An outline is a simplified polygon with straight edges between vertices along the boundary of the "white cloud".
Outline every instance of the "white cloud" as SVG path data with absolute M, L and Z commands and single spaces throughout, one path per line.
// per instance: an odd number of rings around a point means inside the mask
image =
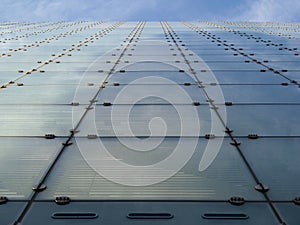
M 232 0 L 228 1 L 222 0 L 197 0 L 175 0 L 171 1 L 167 0 L 13 0 L 1 0 L 0 15 L 0 21 L 59 21 L 64 20 L 68 21 L 81 20 L 170 20 L 234 20 L 257 21 L 300 21 L 300 0 Z
M 239 16 L 234 20 L 255 21 L 259 21 L 263 22 L 270 21 L 287 22 L 292 21 L 300 21 L 300 0 L 251 0 L 253 1 L 248 0 L 244 6 L 241 10 L 243 11 L 240 16 Z
M 17 0 L 13 1 L 7 0 L 2 0 L 0 10 L 0 21 L 48 21 L 71 20 L 141 20 L 154 19 L 158 20 L 170 17 L 179 17 L 177 12 L 182 8 L 178 7 L 183 5 L 184 0 L 174 0 L 173 4 L 166 0 L 139 0 L 135 1 L 131 0 Z

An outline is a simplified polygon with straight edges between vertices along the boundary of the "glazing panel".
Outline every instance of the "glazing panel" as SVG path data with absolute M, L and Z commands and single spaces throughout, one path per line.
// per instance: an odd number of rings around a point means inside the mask
M 0 104 L 8 104 L 6 105 L 15 104 L 27 104 L 25 105 L 32 104 L 71 104 L 74 100 L 74 99 L 78 100 L 79 96 L 76 98 L 75 96 L 77 91 L 80 92 L 80 100 L 87 100 L 80 103 L 90 103 L 88 102 L 96 93 L 99 87 L 93 86 L 66 85 L 46 85 L 32 86 L 27 83 L 22 86 L 10 86 L 0 92 Z
M 222 225 L 226 225 L 230 224 L 235 225 L 249 225 L 258 224 L 273 225 L 278 223 L 276 220 L 269 207 L 266 203 L 246 204 L 237 208 L 237 206 L 233 206 L 227 203 L 208 203 L 186 202 L 101 202 L 75 202 L 71 204 L 63 206 L 58 206 L 53 203 L 34 203 L 32 208 L 22 224 L 27 225 L 43 224 L 48 225 L 57 225 L 62 223 L 67 225 L 87 223 L 92 225 L 101 223 L 106 224 L 123 224 L 127 225 L 132 224 L 136 225 L 137 224 L 150 225 L 154 224 L 179 225 L 187 223 L 190 225 L 199 225 L 197 224 L 213 225 L 217 224 Z M 98 214 L 94 219 L 53 219 L 54 216 L 64 212 L 88 212 Z M 135 215 L 132 213 L 139 213 L 144 212 L 150 214 L 165 213 L 161 215 L 170 215 L 170 219 L 129 219 L 130 215 Z M 218 213 L 229 216 L 233 214 L 233 216 L 240 215 L 243 219 L 206 219 L 204 218 L 206 214 L 211 214 L 214 213 Z
M 177 85 L 172 82 L 174 84 L 144 84 L 112 86 L 107 86 L 102 90 L 98 96 L 98 102 L 107 102 L 125 104 L 132 104 L 134 101 L 139 100 L 135 103 L 140 104 L 193 104 L 193 102 L 198 102 L 205 103 L 206 97 L 203 91 L 196 85 L 191 85 L 190 83 L 187 85 Z M 176 94 L 176 98 L 170 101 L 166 98 L 171 97 L 167 93 L 172 93 Z M 157 79 L 153 80 L 154 79 L 147 77 L 148 82 L 151 82 L 152 79 L 154 83 L 158 80 Z M 157 82 L 163 82 L 160 77 Z M 134 82 L 139 83 L 138 80 Z M 123 100 L 117 100 L 121 98 Z M 171 82 L 169 81 L 165 83 Z M 155 89 L 155 91 L 151 90 Z
M 296 80 L 299 84 L 300 80 L 300 71 L 290 71 L 282 73 L 287 77 L 292 80 Z
M 86 71 L 90 68 L 88 67 L 92 64 L 89 62 L 81 62 L 79 63 L 75 62 L 65 63 L 61 62 L 58 60 L 54 61 L 54 62 L 43 67 L 44 70 L 49 71 Z M 60 63 L 57 63 L 58 62 Z
M 300 222 L 299 206 L 292 203 L 276 203 L 275 205 L 277 209 L 278 209 L 280 214 L 283 218 L 283 219 L 287 224 L 294 225 L 298 225 Z
M 293 61 L 298 62 L 299 62 L 300 59 L 298 55 L 291 54 L 284 52 L 280 53 L 282 54 L 263 55 L 259 54 L 254 56 L 255 59 L 263 61 L 264 60 L 268 60 L 268 62 L 266 64 L 268 65 L 269 62 L 273 63 L 280 62 L 282 63 L 290 61 L 293 62 Z
M 219 84 L 280 84 L 285 82 L 289 82 L 286 79 L 279 75 L 272 72 L 246 71 L 213 71 L 213 75 L 214 75 Z M 199 73 L 198 71 L 197 75 L 200 80 L 201 80 L 204 75 L 205 77 L 205 73 Z M 208 84 L 210 80 L 206 78 L 205 80 Z M 211 82 L 216 82 L 215 80 L 211 79 Z
M 236 103 L 284 103 L 282 104 L 291 103 L 300 103 L 300 90 L 297 86 L 293 85 L 286 86 L 278 85 L 222 85 L 218 87 L 216 86 L 211 86 L 207 85 L 205 89 L 208 93 L 208 96 L 211 92 L 215 92 L 216 88 L 221 88 L 224 96 L 225 101 Z M 215 103 L 222 103 L 221 101 L 215 100 Z
M 242 62 L 244 63 L 238 62 L 207 62 L 208 67 L 212 70 L 233 70 L 235 71 L 254 70 L 260 71 L 262 69 L 266 69 L 263 66 L 255 63 L 248 63 Z M 194 63 L 191 63 L 191 67 L 193 68 L 195 67 Z
M 263 136 L 291 136 L 295 135 L 299 137 L 300 133 L 299 129 L 300 119 L 298 115 L 300 111 L 300 105 L 234 105 L 226 108 L 228 119 L 227 126 L 234 130 L 234 135 L 238 136 L 241 135 L 246 135 L 254 133 Z
M 10 203 L 2 205 L 0 205 L 0 222 L 3 224 L 12 224 L 17 218 L 21 212 L 21 210 L 25 207 L 25 203 L 21 202 L 17 202 L 11 203 L 10 201 Z
M 299 150 L 300 138 L 260 138 L 256 140 L 240 139 L 242 144 L 241 146 L 242 150 L 254 171 L 262 183 L 266 185 L 270 188 L 268 194 L 271 200 L 291 200 L 299 196 L 300 184 L 299 180 L 300 172 L 300 152 Z
M 234 147 L 226 139 L 220 147 L 219 153 L 208 168 L 200 173 L 199 168 L 199 163 L 205 151 L 214 151 L 220 140 L 215 138 L 210 143 L 205 139 L 181 138 L 151 138 L 146 142 L 131 138 L 110 138 L 90 139 L 83 137 L 76 137 L 76 142 L 81 150 L 75 145 L 70 146 L 64 153 L 46 182 L 48 189 L 39 194 L 38 199 L 52 199 L 56 196 L 68 196 L 73 199 L 113 199 L 117 200 L 128 199 L 184 200 L 198 200 L 202 199 L 211 200 L 226 200 L 233 196 L 243 196 L 248 199 L 254 199 L 258 200 L 264 197 L 252 188 L 255 183 Z M 98 157 L 98 154 L 104 151 L 108 151 L 109 157 Z M 177 157 L 176 162 L 176 169 L 168 163 Z M 88 163 L 94 163 L 104 168 L 90 167 Z M 112 165 L 120 163 L 126 166 L 122 169 Z M 113 170 L 115 175 L 109 175 L 104 171 Z M 150 145 L 154 148 L 150 151 L 146 150 Z M 186 164 L 181 164 L 182 160 L 187 160 Z M 89 153 L 94 155 L 91 160 Z M 190 159 L 185 155 L 191 155 Z M 143 185 L 144 181 L 149 185 Z M 131 170 L 136 171 L 131 174 Z M 140 176 L 145 177 L 140 180 Z M 151 170 L 147 169 L 150 165 Z
M 129 53 L 129 55 L 125 55 L 125 56 L 121 58 L 126 61 L 134 62 L 149 61 L 166 62 L 175 62 L 179 60 L 180 61 L 184 62 L 184 60 L 180 55 L 180 53 L 174 55 L 173 56 L 171 51 L 169 55 L 165 54 L 166 55 L 147 55 L 147 53 L 142 54 L 144 55 L 133 54 Z
M 7 57 L 1 57 L 0 60 L 1 63 L 16 63 L 16 62 L 20 64 L 20 70 L 26 63 L 29 64 L 27 63 L 33 64 L 31 63 L 36 62 L 42 60 L 46 60 L 51 58 L 49 53 L 45 54 L 47 53 L 36 55 L 32 55 L 28 54 L 25 52 L 14 52 L 10 54 L 13 56 Z
M 150 105 L 146 104 L 126 105 L 122 104 L 109 106 L 95 105 L 93 109 L 90 109 L 84 120 L 80 125 L 81 135 L 93 134 L 97 133 L 101 136 L 120 136 L 127 137 L 144 136 L 148 137 L 149 135 L 154 136 L 195 136 L 213 133 L 216 135 L 224 135 L 224 128 L 214 111 L 210 109 L 209 105 L 205 105 L 195 106 L 191 103 L 190 105 L 171 105 L 167 104 L 163 105 L 158 104 Z
M 287 62 L 269 62 L 268 65 L 273 68 L 275 69 L 279 69 L 280 71 L 280 69 L 295 70 L 299 71 L 300 69 L 300 61 L 292 61 Z
M 206 62 L 235 62 L 239 62 L 243 63 L 246 60 L 245 57 L 240 55 L 236 56 L 228 54 L 223 55 L 205 54 L 199 54 L 199 57 L 205 61 Z
M 12 71 L 1 71 L 0 78 L 0 84 L 2 85 L 7 83 L 12 80 L 13 80 L 20 76 L 21 75 L 16 72 Z
M 144 62 L 140 62 L 132 64 L 123 68 L 124 69 L 127 71 L 178 71 L 178 68 L 174 66 L 159 62 L 153 61 L 146 61 Z
M 30 75 L 31 76 L 26 76 L 20 80 L 19 81 L 19 82 L 23 82 L 24 84 L 35 85 L 78 85 L 79 83 L 84 86 L 84 85 L 89 86 L 96 86 L 100 84 L 106 77 L 108 73 L 104 72 L 100 73 L 96 71 L 91 72 L 79 71 L 66 71 L 62 72 L 56 71 L 51 71 L 41 70 L 37 72 Z
M 0 143 L 1 147 L 0 154 L 0 196 L 5 196 L 11 200 L 20 199 L 28 199 L 32 192 L 33 185 L 37 184 L 51 161 L 55 155 L 61 148 L 64 140 L 59 138 L 49 140 L 42 138 L 8 138 L 0 137 Z
M 94 52 L 90 54 L 89 55 L 86 51 L 72 52 L 67 54 L 68 57 L 64 57 L 59 60 L 64 63 L 76 62 L 80 63 L 83 62 L 88 63 L 92 63 L 96 60 L 98 60 L 104 57 L 103 55 L 112 48 L 105 46 L 100 46 L 96 45 L 98 46 L 92 46 L 94 47 L 101 48 L 101 51 Z M 106 60 L 115 60 L 116 57 L 111 56 L 111 58 Z M 105 59 L 103 59 L 103 63 L 104 61 Z M 94 54 L 97 53 L 97 55 Z M 105 57 L 106 58 L 106 55 Z
M 273 48 L 275 49 L 253 49 L 255 50 L 249 49 L 244 49 L 243 52 L 247 54 L 253 53 L 254 54 L 272 55 L 280 54 L 282 51 L 277 48 Z
M 0 71 L 13 71 L 17 73 L 19 69 L 20 70 L 24 70 L 26 72 L 38 66 L 39 65 L 35 62 L 23 62 L 25 63 L 15 62 L 13 61 L 9 63 L 0 63 Z
M 69 130 L 73 127 L 72 124 L 72 110 L 78 114 L 82 115 L 81 112 L 83 112 L 83 107 L 79 106 L 73 107 L 69 105 L 51 105 L 53 106 L 45 105 L 0 105 L 0 115 L 1 119 L 0 130 L 0 136 L 43 136 L 48 133 L 52 133 L 58 136 L 64 136 L 69 135 Z M 75 116 L 73 120 L 79 119 Z
M 195 45 L 196 46 L 194 46 L 187 44 L 186 43 L 186 47 L 187 47 L 192 51 L 196 53 L 197 55 L 201 56 L 202 54 L 204 55 L 208 54 L 215 55 L 231 55 L 234 53 L 231 51 L 225 50 L 225 47 L 222 47 L 210 49 L 202 49 Z M 206 41 L 205 43 L 207 43 Z
M 122 84 L 128 84 L 138 79 L 139 83 L 144 84 L 145 84 L 149 83 L 148 80 L 140 79 L 141 78 L 145 78 L 153 76 L 156 78 L 160 78 L 158 77 L 164 78 L 170 80 L 179 84 L 189 83 L 194 84 L 196 80 L 195 79 L 194 77 L 185 73 L 182 73 L 178 71 L 126 71 L 125 69 L 125 72 L 117 72 L 112 75 L 109 79 L 109 84 L 112 84 L 116 82 Z M 157 84 L 163 84 L 167 82 L 163 80 L 161 80 L 161 81 L 161 82 L 156 81 Z

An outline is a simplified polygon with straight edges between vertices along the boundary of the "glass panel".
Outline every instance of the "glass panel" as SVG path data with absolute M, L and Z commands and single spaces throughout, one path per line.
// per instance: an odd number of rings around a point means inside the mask
M 187 86 L 183 85 L 179 85 L 165 84 L 167 85 L 160 84 L 154 85 L 144 84 L 113 86 L 108 86 L 99 93 L 98 98 L 98 102 L 109 102 L 114 103 L 114 101 L 122 97 L 122 104 L 131 104 L 135 100 L 142 98 L 137 104 L 154 104 L 152 103 L 160 104 L 191 104 L 194 102 L 200 102 L 202 103 L 206 101 L 206 98 L 203 91 L 196 85 L 191 85 L 191 82 Z M 163 96 L 167 96 L 166 93 L 177 93 L 176 100 L 177 101 L 169 103 L 167 99 L 163 99 Z M 152 96 L 149 96 L 149 93 L 156 93 Z M 148 77 L 147 79 L 151 81 L 152 79 Z M 140 83 L 136 79 L 135 83 Z M 151 91 L 155 88 L 155 92 Z M 182 93 L 178 93 L 180 89 Z M 144 93 L 147 97 L 143 97 Z M 190 100 L 187 103 L 186 100 Z
M 278 63 L 279 61 L 282 65 L 283 64 L 288 61 L 298 61 L 299 63 L 299 57 L 290 54 L 285 52 L 281 52 L 281 54 L 275 54 L 275 53 L 271 55 L 255 55 L 255 58 L 259 60 L 268 60 L 270 62 Z M 268 63 L 267 65 L 269 65 Z
M 221 88 L 224 96 L 225 101 L 229 101 L 235 103 L 281 103 L 285 104 L 290 103 L 300 103 L 300 98 L 298 98 L 300 92 L 299 88 L 294 85 L 285 86 L 279 85 L 223 85 L 218 87 L 216 86 L 206 86 L 205 90 L 208 92 L 208 95 L 217 91 L 217 88 Z M 215 100 L 215 103 L 222 103 L 221 101 Z
M 208 203 L 166 202 L 106 202 L 102 203 L 96 202 L 75 202 L 65 206 L 58 206 L 52 203 L 34 203 L 32 208 L 22 224 L 27 225 L 43 224 L 46 225 L 67 224 L 65 225 L 87 223 L 92 225 L 101 224 L 138 224 L 149 225 L 153 224 L 180 225 L 188 222 L 189 225 L 195 225 L 202 224 L 213 225 L 217 224 L 222 225 L 226 225 L 230 224 L 235 225 L 244 225 L 260 224 L 271 225 L 278 224 L 268 205 L 259 203 L 253 204 L 247 204 L 238 207 L 230 205 L 227 203 Z M 51 214 L 60 212 L 93 212 L 98 214 L 98 217 L 94 219 L 55 219 L 51 218 Z M 174 217 L 162 220 L 160 219 L 130 219 L 127 217 L 129 213 L 140 213 L 138 212 L 153 213 L 169 213 Z M 229 214 L 244 213 L 248 218 L 243 220 L 233 219 L 228 219 L 208 220 L 201 217 L 206 213 L 219 213 Z
M 128 84 L 138 79 L 140 84 L 146 84 L 149 82 L 142 81 L 144 80 L 139 78 L 146 78 L 152 76 L 159 78 L 160 77 L 170 80 L 179 84 L 183 84 L 187 82 L 194 84 L 196 80 L 193 76 L 188 75 L 188 74 L 177 71 L 138 71 L 140 72 L 134 71 L 126 71 L 124 72 L 117 72 L 113 74 L 109 80 L 109 84 L 114 84 L 112 83 L 117 82 L 121 84 Z M 166 83 L 165 81 L 161 80 L 161 82 L 155 82 L 158 84 L 162 84 Z
M 269 66 L 274 68 L 275 69 L 280 69 L 278 70 L 283 69 L 294 70 L 298 70 L 299 72 L 300 68 L 300 60 L 292 62 L 291 61 L 285 62 L 269 62 L 268 64 Z
M 0 205 L 0 220 L 2 224 L 11 224 L 14 222 L 21 212 L 22 208 L 26 207 L 25 206 L 25 203 L 21 202 L 10 202 L 10 203 L 2 205 Z
M 172 153 L 180 140 L 187 148 L 178 151 L 188 151 L 184 154 L 190 154 L 194 140 L 190 138 L 165 138 L 158 147 L 154 147 L 151 151 L 145 151 L 146 144 L 139 142 L 132 138 L 111 138 L 91 139 L 79 137 L 75 140 L 81 147 L 81 153 L 75 144 L 67 149 L 49 177 L 46 182 L 48 188 L 39 194 L 38 199 L 52 199 L 56 196 L 68 196 L 73 199 L 129 199 L 188 200 L 226 200 L 233 196 L 243 196 L 247 199 L 253 199 L 260 200 L 264 197 L 253 188 L 255 184 L 252 178 L 234 147 L 225 139 L 219 153 L 210 166 L 205 171 L 199 172 L 199 163 L 204 151 L 207 147 L 208 141 L 200 138 L 192 157 L 185 166 L 181 169 L 179 163 L 177 172 L 169 178 L 170 175 L 165 174 L 161 169 L 156 171 L 153 180 L 164 178 L 158 183 L 146 186 L 134 186 L 135 183 L 140 181 L 134 174 L 123 172 L 114 167 L 115 175 L 109 178 L 118 182 L 132 182 L 130 186 L 122 185 L 111 181 L 100 175 L 88 165 L 91 161 L 85 161 L 81 154 L 92 153 L 87 151 L 103 151 L 103 145 L 113 156 L 114 162 L 110 159 L 106 157 L 92 157 L 96 161 L 97 165 L 107 165 L 100 173 L 105 172 L 112 164 L 121 161 L 130 167 L 130 165 L 136 167 L 136 172 L 145 170 L 146 167 L 165 160 L 170 160 L 169 155 L 175 157 Z M 144 150 L 135 150 L 130 147 L 124 147 L 125 142 L 130 145 L 133 145 Z M 160 141 L 160 138 L 152 138 L 148 144 L 152 145 Z M 215 144 L 219 143 L 219 139 L 213 139 L 211 143 Z M 125 180 L 118 180 L 120 176 Z M 169 168 L 167 163 L 165 169 Z M 211 149 L 207 151 L 215 151 Z
M 216 71 L 220 70 L 225 71 L 227 70 L 234 71 L 254 70 L 259 71 L 262 69 L 266 69 L 263 66 L 255 63 L 250 63 L 232 62 L 206 62 L 210 70 Z M 193 64 L 195 63 L 191 63 L 192 68 L 194 68 L 198 66 Z
M 95 86 L 62 85 L 46 85 L 32 86 L 29 84 L 24 84 L 24 86 L 11 86 L 5 89 L 0 91 L 0 104 L 45 104 L 69 104 L 74 101 L 75 96 L 77 91 L 81 94 L 75 99 L 79 98 L 83 100 L 88 100 L 82 103 L 90 103 L 87 101 L 93 98 L 99 88 Z
M 148 135 L 157 136 L 195 136 L 213 133 L 216 135 L 224 135 L 224 128 L 213 110 L 210 109 L 209 105 L 202 105 L 198 106 L 188 105 L 116 105 L 108 106 L 98 105 L 93 109 L 91 109 L 79 127 L 81 135 L 93 134 L 97 133 L 101 136 L 150 136 Z
M 0 140 L 1 149 L 0 154 L 0 196 L 5 196 L 11 200 L 18 199 L 28 199 L 32 193 L 32 186 L 38 183 L 41 177 L 47 168 L 50 162 L 58 151 L 62 146 L 63 139 L 57 139 L 49 140 L 41 138 L 7 138 L 1 137 Z
M 51 105 L 53 106 L 45 105 L 36 106 L 20 105 L 10 105 L 9 107 L 6 105 L 0 105 L 0 115 L 1 119 L 0 130 L 0 136 L 43 136 L 48 133 L 52 133 L 58 136 L 69 136 L 70 132 L 69 131 L 73 126 L 72 124 L 72 110 L 78 114 L 82 115 L 84 107 L 79 106 L 73 107 L 66 105 Z M 76 116 L 73 120 L 76 121 L 77 117 Z
M 1 86 L 3 84 L 9 83 L 8 82 L 15 79 L 21 75 L 19 74 L 18 73 L 13 71 L 14 72 L 10 71 L 1 71 L 0 78 L 0 82 Z
M 291 200 L 299 196 L 300 184 L 299 180 L 300 174 L 300 152 L 299 150 L 300 138 L 260 138 L 256 140 L 241 139 L 242 149 L 246 157 L 254 171 L 263 184 L 267 185 L 270 189 L 268 193 L 271 200 Z
M 29 71 L 37 66 L 37 63 L 30 61 L 32 62 L 19 63 L 21 62 L 9 62 L 11 63 L 6 62 L 4 63 L 0 63 L 0 70 L 3 71 L 13 71 L 17 73 L 19 69 L 20 70 Z
M 213 71 L 213 75 L 215 76 L 218 83 L 223 84 L 280 84 L 284 82 L 289 82 L 284 78 L 279 75 L 277 75 L 272 72 L 265 72 L 245 71 Z M 205 76 L 205 73 L 196 73 L 200 80 L 202 76 Z M 211 82 L 215 82 L 217 81 L 211 80 Z M 209 81 L 210 80 L 205 81 L 208 83 Z
M 208 63 L 209 62 L 239 62 L 243 63 L 246 60 L 244 56 L 238 55 L 236 56 L 232 54 L 222 54 L 218 55 L 212 54 L 199 54 L 199 57 L 204 61 Z M 204 46 L 201 46 L 201 48 L 205 48 L 205 44 Z
M 299 136 L 300 134 L 299 127 L 300 119 L 297 112 L 300 112 L 300 105 L 238 105 L 234 105 L 226 108 L 228 120 L 227 126 L 234 130 L 234 136 L 247 135 L 252 133 L 257 134 L 262 136 L 266 135 L 267 136 L 294 136 L 292 135 Z
M 101 73 L 94 71 L 95 72 L 75 71 L 67 72 L 69 71 L 61 72 L 57 71 L 53 72 L 40 70 L 44 72 L 37 72 L 25 77 L 20 80 L 20 82 L 23 82 L 26 86 L 26 84 L 35 85 L 43 85 L 47 84 L 52 85 L 78 85 L 79 83 L 82 85 L 93 85 L 97 86 L 98 85 L 106 78 L 107 74 L 107 73 L 103 72 Z
M 124 69 L 127 71 L 178 71 L 178 68 L 174 66 L 170 65 L 169 65 L 165 63 L 155 62 L 147 61 L 145 62 L 140 62 L 129 65 L 123 68 Z
M 57 60 L 53 63 L 49 64 L 43 67 L 44 70 L 53 72 L 54 71 L 63 71 L 61 72 L 68 71 L 86 71 L 89 67 L 92 64 L 89 62 L 82 62 L 78 63 L 74 62 L 66 63 L 61 62 L 61 63 L 56 63 L 56 62 L 60 62 L 60 61 L 61 60 Z
M 282 219 L 287 223 L 285 224 L 294 225 L 298 225 L 300 220 L 299 207 L 299 206 L 294 204 L 288 203 L 275 203 L 276 207 L 279 211 L 280 215 L 284 218 Z
M 300 81 L 300 71 L 289 71 L 284 73 L 282 73 L 290 79 L 295 80 L 299 83 Z

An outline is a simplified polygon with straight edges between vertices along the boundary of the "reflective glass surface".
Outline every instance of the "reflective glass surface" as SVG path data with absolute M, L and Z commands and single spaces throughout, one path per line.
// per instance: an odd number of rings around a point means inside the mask
M 185 138 L 182 141 L 177 138 L 167 138 L 156 148 L 149 152 L 138 152 L 126 147 L 119 142 L 141 146 L 146 145 L 133 138 L 104 138 L 98 139 L 77 138 L 75 142 L 80 143 L 81 150 L 75 146 L 71 146 L 63 155 L 61 161 L 54 170 L 47 183 L 48 188 L 39 195 L 39 199 L 53 199 L 57 196 L 67 195 L 74 199 L 124 199 L 131 200 L 135 199 L 170 200 L 180 199 L 199 200 L 225 200 L 234 195 L 243 196 L 250 200 L 260 200 L 263 198 L 253 188 L 255 183 L 247 170 L 240 157 L 228 141 L 224 141 L 219 153 L 215 160 L 208 169 L 203 172 L 198 171 L 199 162 L 208 144 L 205 140 L 199 139 L 197 146 L 193 155 L 189 162 L 171 178 L 159 183 L 148 186 L 136 187 L 124 186 L 108 180 L 94 171 L 80 155 L 86 151 L 91 151 L 91 145 L 100 151 L 100 141 L 104 146 L 116 160 L 120 160 L 127 164 L 136 166 L 142 168 L 167 158 L 172 152 L 179 141 L 183 142 L 187 146 L 193 147 L 193 139 Z M 151 143 L 160 143 L 158 138 L 150 138 Z M 101 159 L 97 159 L 99 164 L 105 163 L 106 158 Z M 157 176 L 164 175 L 157 171 Z M 179 149 L 179 151 L 184 151 L 184 149 Z M 111 169 L 108 167 L 102 169 Z
M 298 202 L 300 185 L 299 176 L 300 99 L 299 94 L 300 60 L 299 23 L 217 22 L 139 22 L 71 21 L 38 23 L 10 22 L 0 22 L 0 224 L 152 224 L 271 224 L 300 224 Z
M 298 148 L 300 140 L 299 138 L 260 138 L 256 140 L 241 139 L 242 147 L 243 152 L 258 176 L 262 182 L 270 188 L 269 195 L 272 200 L 291 200 L 295 198 L 299 195 L 300 183 L 298 179 L 300 175 L 300 167 L 298 159 L 300 154 L 300 152 Z
M 171 202 L 173 203 L 162 202 L 158 203 L 152 202 L 144 203 L 146 202 L 120 202 L 117 204 L 110 202 L 97 203 L 93 202 L 86 203 L 82 202 L 77 202 L 70 205 L 62 206 L 58 206 L 51 203 L 34 203 L 32 208 L 25 220 L 23 224 L 28 225 L 33 223 L 54 224 L 71 224 L 84 222 L 92 225 L 101 223 L 108 224 L 143 224 L 148 225 L 156 223 L 167 224 L 174 224 L 179 225 L 187 222 L 192 225 L 196 225 L 200 223 L 211 225 L 218 224 L 225 225 L 229 223 L 235 225 L 262 224 L 271 225 L 276 224 L 276 219 L 266 204 L 252 204 L 239 207 L 231 206 L 226 203 L 201 203 Z M 77 212 L 79 216 L 86 212 L 90 215 L 90 219 L 72 219 L 72 212 Z M 229 219 L 206 219 L 208 215 L 220 213 L 220 216 L 229 216 Z M 57 218 L 64 212 L 68 212 L 69 219 L 63 219 Z M 134 219 L 141 212 L 146 213 L 146 218 L 142 219 Z M 151 219 L 151 215 L 158 215 L 157 219 Z
M 0 140 L 1 147 L 0 158 L 0 181 L 1 179 L 0 188 L 0 196 L 5 196 L 11 200 L 14 199 L 28 199 L 32 192 L 32 187 L 37 184 L 51 162 L 61 147 L 62 139 L 48 140 L 41 138 L 7 138 L 1 137 Z
M 1 222 L 4 224 L 9 224 L 15 221 L 15 218 L 21 213 L 23 208 L 25 207 L 25 203 L 23 202 L 15 202 L 8 204 L 0 205 L 0 214 Z
M 234 130 L 236 136 L 240 136 L 241 135 L 246 136 L 253 133 L 264 136 L 299 136 L 300 132 L 298 127 L 300 122 L 299 117 L 297 116 L 300 111 L 300 105 L 234 105 L 227 108 L 228 124 L 229 127 Z
M 285 221 L 289 224 L 296 225 L 299 223 L 300 219 L 299 210 L 299 206 L 292 203 L 276 203 L 276 207 L 277 207 L 280 213 L 283 217 Z

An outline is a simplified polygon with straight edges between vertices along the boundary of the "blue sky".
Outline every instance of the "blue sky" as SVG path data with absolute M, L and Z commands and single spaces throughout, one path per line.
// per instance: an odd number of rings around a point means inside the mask
M 141 20 L 145 21 L 176 20 L 191 20 L 189 21 L 201 20 L 220 21 L 218 20 L 247 21 L 259 21 L 300 22 L 300 0 L 13 0 L 1 0 L 0 11 L 0 21 L 58 21 L 63 20 L 67 21 L 80 20 Z

